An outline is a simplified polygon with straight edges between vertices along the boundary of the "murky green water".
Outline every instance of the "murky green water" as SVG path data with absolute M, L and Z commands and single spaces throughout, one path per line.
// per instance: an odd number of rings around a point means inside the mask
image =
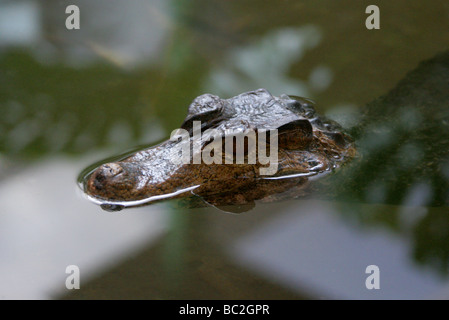
M 341 298 L 348 299 L 448 298 L 449 227 L 448 206 L 449 161 L 444 151 L 448 140 L 447 108 L 415 113 L 416 106 L 405 104 L 390 114 L 395 118 L 368 122 L 372 135 L 361 135 L 361 149 L 377 156 L 366 165 L 356 166 L 357 180 L 370 182 L 369 188 L 342 185 L 341 192 L 332 198 L 316 197 L 259 205 L 254 210 L 238 215 L 226 214 L 212 208 L 182 209 L 169 202 L 109 215 L 83 198 L 77 190 L 76 177 L 89 163 L 165 138 L 185 118 L 187 105 L 197 96 L 207 92 L 227 97 L 262 87 L 277 95 L 284 93 L 311 98 L 317 102 L 319 112 L 335 118 L 346 127 L 358 126 L 361 107 L 390 91 L 417 64 L 449 48 L 449 4 L 443 1 L 409 1 L 407 6 L 379 0 L 381 30 L 367 30 L 365 25 L 367 1 L 128 1 L 77 1 L 81 12 L 81 30 L 65 29 L 65 9 L 71 1 L 0 1 L 0 229 L 0 297 L 5 298 L 101 298 L 194 299 L 198 298 L 263 299 Z M 67 265 L 78 265 L 81 276 L 81 289 L 69 291 L 65 286 Z M 378 265 L 380 272 L 380 289 L 367 290 L 365 283 L 368 265 Z M 419 144 L 406 143 L 419 134 Z

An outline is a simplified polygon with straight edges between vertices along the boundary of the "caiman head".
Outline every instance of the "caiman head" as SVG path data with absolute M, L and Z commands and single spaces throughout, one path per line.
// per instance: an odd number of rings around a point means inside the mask
M 185 197 L 194 194 L 199 196 L 208 203 L 216 206 L 251 203 L 283 190 L 290 178 L 295 179 L 295 184 L 306 182 L 310 176 L 331 171 L 355 155 L 355 150 L 351 138 L 343 132 L 338 124 L 318 116 L 315 112 L 313 104 L 309 99 L 284 95 L 278 97 L 272 96 L 266 89 L 259 89 L 228 99 L 223 99 L 207 93 L 198 97 L 189 106 L 187 116 L 180 128 L 174 131 L 170 139 L 158 145 L 137 152 L 118 161 L 101 165 L 84 177 L 84 191 L 89 199 L 101 205 L 104 209 L 118 210 L 124 207 L 138 206 L 169 198 Z

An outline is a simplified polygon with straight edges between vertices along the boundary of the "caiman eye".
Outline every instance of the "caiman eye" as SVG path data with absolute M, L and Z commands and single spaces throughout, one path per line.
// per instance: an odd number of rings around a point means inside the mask
M 312 141 L 313 135 L 313 129 L 311 124 L 308 120 L 304 119 L 299 119 L 283 125 L 277 128 L 278 132 L 278 147 L 285 149 L 300 149 L 305 147 Z
M 291 95 L 287 96 L 290 100 L 286 102 L 287 104 L 287 108 L 296 113 L 304 116 L 307 118 L 311 118 L 316 115 L 314 114 L 316 113 L 314 107 L 315 107 L 315 103 L 311 100 L 302 97 L 294 96 L 289 96 Z
M 180 128 L 187 130 L 191 136 L 193 132 L 193 121 L 201 121 L 201 132 L 215 126 L 220 122 L 224 120 L 224 118 L 222 115 L 222 109 L 220 108 L 196 114 L 186 118 Z
M 347 143 L 342 133 L 338 132 L 324 132 L 326 135 L 335 141 L 335 143 L 341 147 L 345 147 L 347 144 Z
M 303 107 L 313 107 L 315 106 L 315 102 L 313 100 L 302 97 L 292 95 L 288 95 L 288 99 L 289 97 L 292 101 L 292 103 L 297 105 L 298 103 Z

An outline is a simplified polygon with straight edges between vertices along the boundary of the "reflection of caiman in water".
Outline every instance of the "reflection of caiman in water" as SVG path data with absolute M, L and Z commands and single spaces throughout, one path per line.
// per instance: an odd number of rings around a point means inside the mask
M 356 154 L 352 140 L 337 124 L 316 115 L 311 102 L 306 99 L 286 96 L 274 97 L 262 89 L 225 100 L 211 95 L 200 96 L 190 105 L 187 118 L 181 127 L 190 133 L 190 143 L 194 146 L 193 121 L 201 121 L 201 132 L 213 128 L 218 130 L 222 137 L 251 129 L 257 132 L 272 129 L 278 129 L 278 170 L 274 176 L 263 176 L 258 173 L 263 166 L 258 162 L 254 164 L 178 164 L 171 160 L 173 147 L 186 141 L 167 141 L 157 146 L 138 152 L 119 161 L 102 165 L 84 177 L 84 191 L 90 199 L 102 205 L 105 209 L 116 210 L 129 206 L 137 206 L 168 198 L 182 198 L 199 199 L 194 194 L 209 204 L 219 207 L 225 206 L 229 211 L 247 210 L 254 205 L 254 200 L 270 201 L 301 196 L 314 189 L 320 195 L 335 196 L 366 201 L 387 201 L 399 203 L 413 186 L 427 186 L 432 196 L 419 204 L 442 205 L 447 204 L 447 179 L 444 174 L 449 175 L 448 149 L 449 53 L 424 63 L 410 74 L 392 91 L 367 106 L 364 116 L 357 126 L 348 130 L 357 141 L 362 160 L 351 162 L 331 175 L 311 184 L 307 183 L 340 166 Z M 200 142 L 203 150 L 214 139 L 206 134 Z M 382 188 L 383 198 L 379 196 L 378 188 Z M 223 150 L 224 158 L 228 150 Z

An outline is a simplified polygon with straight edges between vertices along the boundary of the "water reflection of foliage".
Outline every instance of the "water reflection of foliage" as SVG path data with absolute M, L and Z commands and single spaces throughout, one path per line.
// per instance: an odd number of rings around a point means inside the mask
M 363 172 L 374 178 L 375 181 L 383 181 L 388 187 L 385 201 L 401 203 L 408 202 L 416 205 L 420 204 L 434 206 L 449 205 L 449 176 L 446 171 L 449 163 L 449 52 L 423 63 L 396 86 L 391 92 L 375 101 L 368 106 L 365 121 L 360 127 L 360 142 L 369 161 L 366 162 L 369 168 L 362 167 Z M 409 197 L 412 191 L 421 188 L 420 194 L 424 197 L 421 201 Z M 383 136 L 382 144 L 378 141 L 368 142 Z
M 400 238 L 402 243 L 406 243 L 410 245 L 412 249 L 407 255 L 422 267 L 430 267 L 435 272 L 444 277 L 449 276 L 449 219 L 447 207 L 419 207 L 379 204 L 368 204 L 340 202 L 336 204 L 336 209 L 341 212 L 347 221 L 352 224 L 359 230 L 363 230 L 368 233 L 372 230 L 386 229 Z
M 75 154 L 106 147 L 121 151 L 141 143 L 147 143 L 161 138 L 161 128 L 173 129 L 185 117 L 185 107 L 190 102 L 191 94 L 184 94 L 194 89 L 196 81 L 187 81 L 192 75 L 188 68 L 192 67 L 198 74 L 203 69 L 192 66 L 191 61 L 186 61 L 186 66 L 180 71 L 162 78 L 168 85 L 160 85 L 162 71 L 142 68 L 138 71 L 125 72 L 111 65 L 99 64 L 77 69 L 59 64 L 41 64 L 27 53 L 11 51 L 0 56 L 0 64 L 2 68 L 0 75 L 0 108 L 2 115 L 0 119 L 0 153 L 9 157 L 27 158 L 59 153 Z M 159 98 L 155 99 L 155 92 Z M 175 85 L 177 90 L 172 90 Z
M 145 125 L 143 114 L 146 107 L 145 102 L 139 100 L 140 83 L 143 79 L 142 74 L 128 75 L 104 64 L 82 69 L 76 69 L 60 65 L 42 65 L 27 54 L 19 52 L 12 52 L 2 56 L 0 61 L 3 71 L 0 76 L 0 106 L 3 115 L 0 120 L 2 135 L 1 135 L 0 152 L 12 156 L 39 156 L 44 154 L 58 152 L 81 153 L 101 146 L 117 143 L 117 141 L 111 141 L 111 128 L 118 123 L 122 123 L 127 128 L 130 140 L 140 136 Z M 127 107 L 124 113 L 123 105 Z
M 423 264 L 428 264 L 434 267 L 444 275 L 449 275 L 449 217 L 447 208 L 431 208 L 427 214 L 415 225 L 413 231 L 414 257 L 417 261 Z
M 361 157 L 332 177 L 333 182 L 325 184 L 327 188 L 336 186 L 335 194 L 338 199 L 345 199 L 351 202 L 386 204 L 391 206 L 374 207 L 375 211 L 369 212 L 358 207 L 345 206 L 341 211 L 360 220 L 363 224 L 370 225 L 382 224 L 406 236 L 411 236 L 414 247 L 414 257 L 419 262 L 432 265 L 444 274 L 449 273 L 449 169 L 449 51 L 421 64 L 419 67 L 410 73 L 391 91 L 368 105 L 363 122 L 352 130 L 358 142 Z M 420 209 L 424 212 L 416 216 L 412 213 Z

